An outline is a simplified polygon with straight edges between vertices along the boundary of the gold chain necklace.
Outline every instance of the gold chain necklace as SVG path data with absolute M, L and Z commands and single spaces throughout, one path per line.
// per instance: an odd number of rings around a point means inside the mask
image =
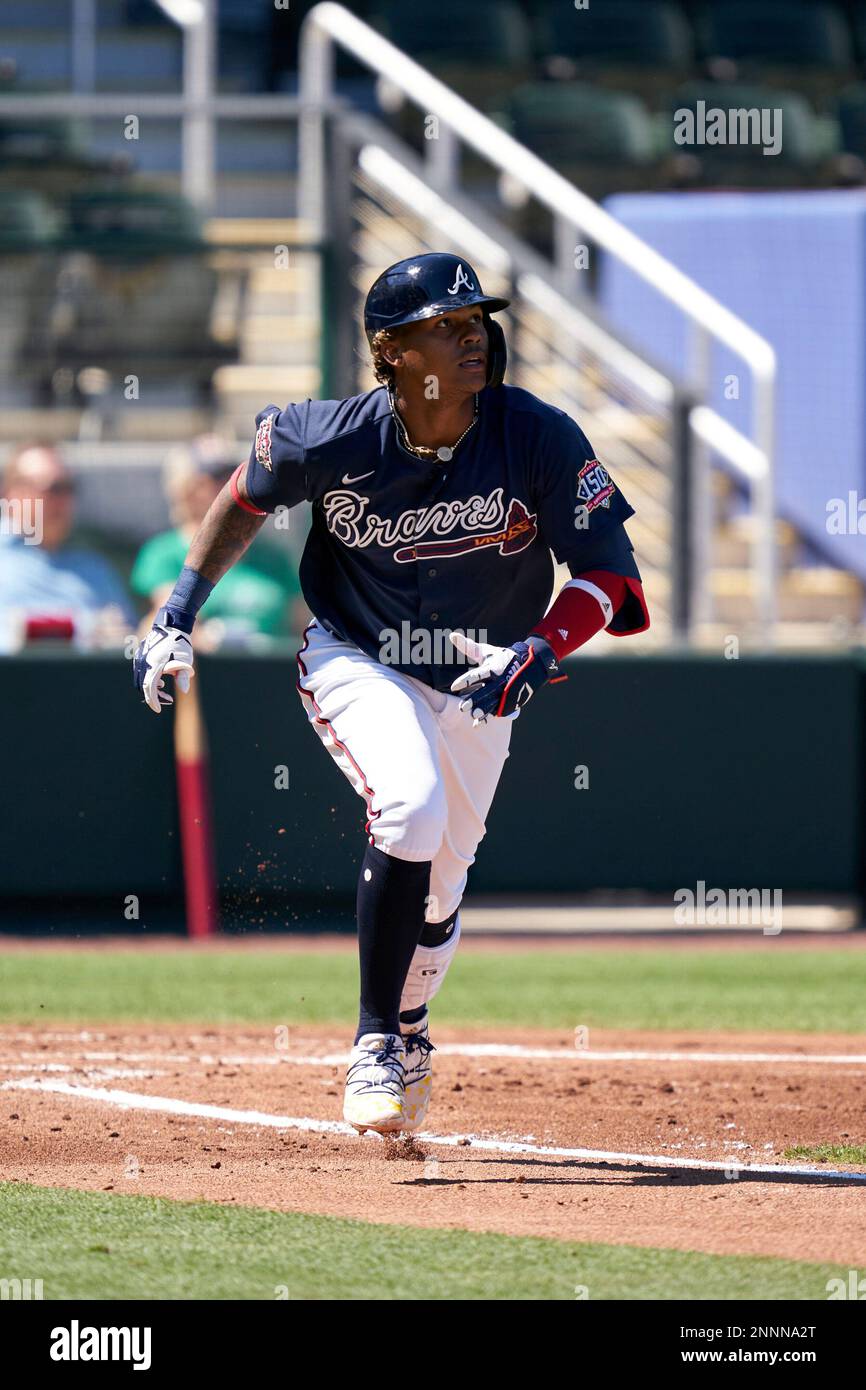
M 388 394 L 391 411 L 397 425 L 401 440 L 407 450 L 421 458 L 435 458 L 443 462 L 448 462 L 453 456 L 455 450 L 477 422 L 479 410 L 478 393 L 474 397 L 474 413 L 471 422 L 452 446 L 441 446 L 435 449 L 428 446 L 416 446 L 410 441 L 405 424 L 397 409 L 392 392 L 389 387 Z

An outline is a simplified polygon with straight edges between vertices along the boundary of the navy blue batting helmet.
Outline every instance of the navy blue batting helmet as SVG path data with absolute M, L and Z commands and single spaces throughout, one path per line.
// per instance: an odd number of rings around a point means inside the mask
M 487 385 L 499 385 L 503 379 L 506 361 L 506 346 L 501 326 L 489 318 L 490 314 L 508 307 L 511 300 L 484 295 L 478 276 L 469 262 L 449 253 L 426 253 L 397 262 L 382 273 L 369 290 L 364 306 L 364 326 L 369 342 L 380 329 L 390 329 L 447 313 L 451 308 L 482 305 L 488 336 L 488 364 Z

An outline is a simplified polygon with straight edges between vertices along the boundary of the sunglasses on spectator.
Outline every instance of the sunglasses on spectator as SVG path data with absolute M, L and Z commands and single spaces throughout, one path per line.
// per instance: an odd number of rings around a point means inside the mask
M 56 496 L 73 495 L 77 491 L 76 483 L 71 480 L 58 480 L 41 490 L 46 495 Z

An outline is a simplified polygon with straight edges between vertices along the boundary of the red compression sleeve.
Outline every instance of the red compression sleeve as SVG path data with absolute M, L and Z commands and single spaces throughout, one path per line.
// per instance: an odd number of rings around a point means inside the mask
M 230 484 L 232 496 L 236 504 L 246 511 L 257 516 L 266 516 L 267 512 L 260 510 L 253 505 L 246 499 L 240 495 L 237 482 L 239 475 L 246 466 L 246 463 L 241 463 L 231 477 Z
M 598 599 L 583 589 L 566 586 L 560 592 L 547 614 L 532 632 L 544 638 L 551 646 L 558 660 L 580 647 L 605 625 L 605 617 Z M 614 615 L 625 600 L 628 590 L 627 580 L 622 576 L 611 572 L 597 570 L 584 573 L 576 577 L 592 583 L 611 600 Z

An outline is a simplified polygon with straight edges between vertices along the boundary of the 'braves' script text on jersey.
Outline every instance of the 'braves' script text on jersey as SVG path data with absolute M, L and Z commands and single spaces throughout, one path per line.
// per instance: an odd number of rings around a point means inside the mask
M 302 589 L 312 612 L 370 655 L 380 658 L 385 635 L 406 625 L 413 631 L 486 631 L 488 641 L 501 646 L 524 638 L 543 615 L 551 599 L 554 556 L 575 574 L 598 567 L 639 579 L 623 523 L 634 512 L 572 418 L 520 388 L 504 386 L 480 392 L 478 420 L 447 462 L 421 459 L 403 447 L 384 387 L 341 401 L 307 401 L 281 410 L 272 404 L 260 413 L 246 480 L 251 502 L 269 512 L 306 501 L 312 505 L 312 520 L 299 571 Z M 439 690 L 448 691 L 455 674 L 454 665 L 410 660 L 399 668 Z M 642 626 L 642 617 L 627 603 L 610 628 L 625 634 Z

